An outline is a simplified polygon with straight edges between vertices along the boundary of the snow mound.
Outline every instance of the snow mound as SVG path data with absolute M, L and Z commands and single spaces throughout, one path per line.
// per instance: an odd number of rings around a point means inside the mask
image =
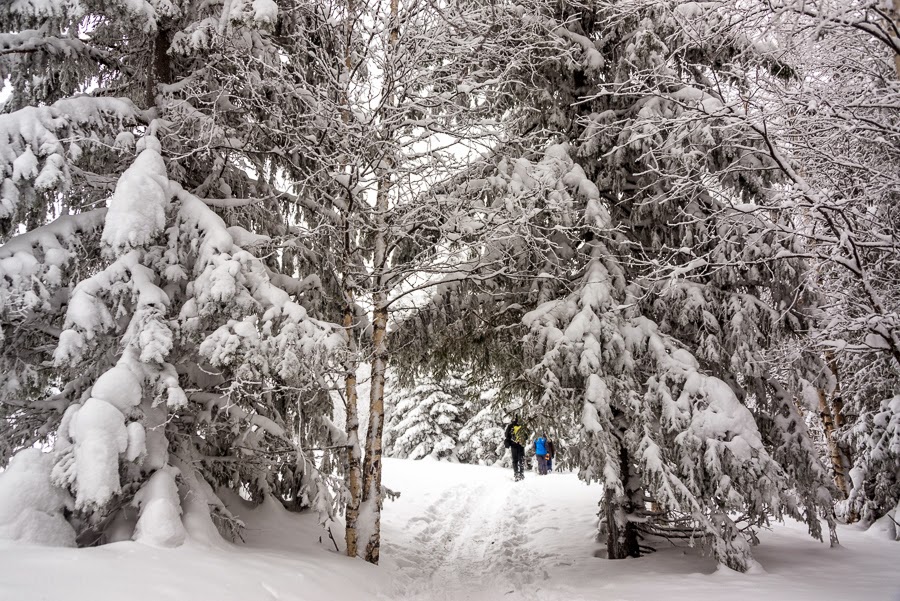
M 120 362 L 102 374 L 96 381 L 93 386 L 91 395 L 95 398 L 103 400 L 116 407 L 119 411 L 126 413 L 141 402 L 142 386 L 141 379 L 122 360 Z
M 63 516 L 63 510 L 71 501 L 63 490 L 52 485 L 50 475 L 53 463 L 53 456 L 34 449 L 25 449 L 16 454 L 11 460 L 7 469 L 0 474 L 0 538 L 26 543 L 41 545 L 75 547 L 75 531 Z
M 149 243 L 165 226 L 165 213 L 171 197 L 165 165 L 160 153 L 160 143 L 156 138 L 147 136 L 138 145 L 140 151 L 134 162 L 120 177 L 110 202 L 101 241 L 118 253 L 133 248 L 141 247 Z
M 185 541 L 186 532 L 181 520 L 181 509 L 175 477 L 179 471 L 169 465 L 156 471 L 135 496 L 133 503 L 141 510 L 134 534 L 134 540 L 154 546 L 165 547 L 177 547 Z
M 252 6 L 254 13 L 254 20 L 261 23 L 269 23 L 273 24 L 276 22 L 278 13 L 278 7 L 274 0 L 254 0 Z
M 90 398 L 74 415 L 69 426 L 69 433 L 74 443 L 74 480 L 76 484 L 76 508 L 83 508 L 91 506 L 102 507 L 116 494 L 120 491 L 119 468 L 119 455 L 128 449 L 128 435 L 124 415 L 115 406 L 100 399 Z
M 867 535 L 886 540 L 895 541 L 900 541 L 900 511 L 900 501 L 897 506 L 872 524 L 866 531 Z

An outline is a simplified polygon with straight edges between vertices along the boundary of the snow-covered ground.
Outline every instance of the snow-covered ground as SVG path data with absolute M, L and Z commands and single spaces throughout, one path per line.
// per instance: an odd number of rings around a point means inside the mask
M 382 565 L 377 568 L 339 556 L 312 516 L 289 515 L 273 504 L 252 512 L 236 509 L 247 522 L 244 545 L 203 546 L 194 541 L 174 550 L 157 549 L 136 543 L 119 543 L 91 549 L 53 549 L 0 543 L 0 601 L 238 601 L 463 600 L 532 599 L 546 601 L 681 599 L 695 601 L 719 600 L 816 601 L 855 599 L 897 601 L 900 597 L 900 545 L 851 528 L 840 529 L 842 547 L 833 549 L 808 537 L 800 524 L 779 525 L 764 534 L 755 554 L 764 572 L 748 575 L 717 569 L 713 561 L 687 548 L 662 548 L 658 553 L 637 560 L 609 561 L 595 557 L 604 547 L 594 539 L 598 486 L 586 486 L 570 474 L 526 475 L 525 482 L 513 483 L 511 470 L 425 461 L 385 460 L 385 485 L 402 493 L 401 499 L 385 502 Z
M 394 599 L 474 600 L 517 599 L 549 601 L 614 600 L 769 601 L 900 600 L 900 544 L 848 527 L 840 528 L 841 547 L 834 549 L 809 537 L 802 523 L 786 523 L 761 534 L 762 544 L 754 550 L 763 571 L 750 575 L 717 568 L 715 562 L 692 549 L 663 547 L 655 554 L 635 560 L 610 561 L 596 557 L 605 552 L 605 545 L 595 540 L 596 515 L 600 486 L 587 486 L 571 474 L 552 474 L 540 478 L 530 471 L 523 482 L 513 482 L 511 470 L 422 461 L 413 462 L 387 461 L 385 483 L 404 492 L 399 500 L 386 504 L 384 563 L 394 574 Z
M 373 566 L 338 555 L 327 535 L 319 527 L 314 516 L 291 515 L 272 502 L 251 513 L 234 510 L 246 521 L 245 544 L 233 545 L 226 543 L 206 545 L 191 541 L 176 549 L 160 549 L 133 542 L 122 542 L 86 549 L 28 547 L 0 541 L 0 601 L 334 601 L 372 598 L 368 590 L 383 588 L 383 575 Z

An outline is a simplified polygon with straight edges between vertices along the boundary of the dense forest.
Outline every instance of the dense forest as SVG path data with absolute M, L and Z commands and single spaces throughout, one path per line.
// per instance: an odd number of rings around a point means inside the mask
M 504 461 L 503 428 L 514 415 L 558 441 L 560 467 L 601 485 L 599 527 L 610 559 L 640 556 L 653 539 L 691 539 L 732 570 L 747 571 L 760 527 L 789 516 L 805 523 L 811 536 L 837 543 L 836 524 L 900 519 L 900 10 L 885 0 L 453 0 L 11 0 L 0 7 L 0 461 L 0 538 L 64 546 L 93 546 L 127 539 L 180 546 L 197 526 L 233 539 L 243 526 L 222 499 L 231 494 L 343 521 L 346 554 L 379 563 L 384 455 L 492 464 Z

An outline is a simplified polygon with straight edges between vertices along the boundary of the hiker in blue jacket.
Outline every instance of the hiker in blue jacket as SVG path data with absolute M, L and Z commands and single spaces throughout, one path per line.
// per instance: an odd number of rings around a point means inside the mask
M 548 472 L 548 458 L 549 452 L 547 439 L 542 435 L 534 440 L 534 448 L 538 463 L 538 471 L 539 475 L 546 475 Z

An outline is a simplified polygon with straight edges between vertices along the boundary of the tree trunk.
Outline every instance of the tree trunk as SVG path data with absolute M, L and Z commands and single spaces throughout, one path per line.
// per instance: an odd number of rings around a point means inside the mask
M 387 295 L 384 290 L 386 265 L 388 192 L 390 185 L 390 174 L 385 170 L 381 175 L 376 199 L 373 274 L 374 283 L 372 337 L 373 351 L 368 428 L 366 440 L 366 450 L 363 467 L 364 483 L 362 503 L 366 507 L 367 533 L 365 560 L 374 564 L 378 564 L 380 552 L 380 514 L 382 506 L 381 490 L 382 476 L 382 448 L 385 380 L 388 358 L 386 331 L 388 318 Z
M 826 394 L 824 389 L 818 387 L 819 407 L 820 415 L 823 426 L 824 434 L 828 448 L 834 474 L 834 482 L 846 499 L 848 493 L 844 471 L 844 467 L 839 448 L 835 439 L 834 430 L 834 423 L 831 408 L 828 403 Z
M 352 185 L 347 185 L 347 207 L 342 226 L 343 241 L 344 283 L 345 306 L 342 325 L 347 336 L 348 349 L 350 357 L 345 368 L 346 429 L 347 437 L 346 480 L 349 493 L 345 514 L 346 522 L 345 536 L 347 556 L 354 557 L 359 556 L 358 539 L 358 521 L 362 496 L 362 453 L 359 438 L 359 422 L 357 384 L 358 350 L 354 331 L 355 323 L 355 297 L 351 273 L 353 262 L 353 238 L 351 234 L 350 215 L 354 209 L 354 196 L 352 192 Z M 353 68 L 351 51 L 355 8 L 353 0 L 348 0 L 345 26 L 344 61 L 347 77 L 344 86 L 348 85 L 350 74 Z M 341 117 L 345 125 L 350 123 L 350 98 L 346 88 L 342 89 L 344 106 Z
M 368 538 L 366 542 L 365 560 L 376 565 L 380 561 L 380 517 L 382 505 L 382 449 L 385 379 L 388 360 L 386 333 L 388 319 L 387 266 L 389 191 L 392 184 L 391 175 L 393 164 L 390 141 L 395 133 L 390 127 L 381 133 L 386 143 L 384 157 L 378 170 L 378 185 L 374 218 L 373 289 L 373 313 L 372 336 L 373 351 L 369 418 L 363 469 L 364 483 L 362 503 L 366 514 Z M 384 74 L 385 106 L 392 107 L 395 103 L 395 71 L 393 67 L 394 51 L 399 39 L 399 0 L 390 0 L 389 62 Z
M 836 429 L 842 428 L 846 423 L 843 409 L 842 390 L 841 388 L 839 370 L 835 355 L 831 352 L 825 352 L 825 358 L 829 368 L 835 379 L 835 386 L 833 391 L 832 402 L 834 424 Z
M 900 31 L 900 5 L 895 1 L 892 3 L 886 3 L 891 8 L 887 8 L 888 22 L 887 32 L 895 32 Z M 900 50 L 897 50 L 895 45 L 894 62 L 896 75 L 900 79 Z
M 348 338 L 348 346 L 351 356 L 345 374 L 346 429 L 347 435 L 347 457 L 346 472 L 347 484 L 350 496 L 346 509 L 346 551 L 348 556 L 354 557 L 358 555 L 358 537 L 357 524 L 362 493 L 361 472 L 361 450 L 359 440 L 359 427 L 356 365 L 356 347 L 353 329 L 354 316 L 352 298 L 349 294 L 348 304 L 344 314 L 343 325 Z
M 153 43 L 151 63 L 146 82 L 146 100 L 148 108 L 156 105 L 157 86 L 161 84 L 172 84 L 173 78 L 169 55 L 167 54 L 170 44 L 168 30 L 159 27 L 153 39 Z
M 386 170 L 380 174 L 375 211 L 374 254 L 373 260 L 374 274 L 372 340 L 373 348 L 369 416 L 363 472 L 365 478 L 362 503 L 366 507 L 368 539 L 366 543 L 365 560 L 374 564 L 378 564 L 380 552 L 380 515 L 382 504 L 381 492 L 382 472 L 382 447 L 385 379 L 388 360 L 386 330 L 388 318 L 387 295 L 384 289 L 386 267 L 388 191 L 390 184 L 390 173 Z
M 382 474 L 382 447 L 385 375 L 388 359 L 385 335 L 388 315 L 387 309 L 384 305 L 385 297 L 384 293 L 377 293 L 374 297 L 376 308 L 374 312 L 373 329 L 374 352 L 371 383 L 370 409 L 365 458 L 363 469 L 364 477 L 363 503 L 367 508 L 367 517 L 372 520 L 368 532 L 368 538 L 366 542 L 365 559 L 374 564 L 378 564 L 380 552 L 380 516 L 382 504 L 381 492 Z
M 633 500 L 635 495 L 629 484 L 631 476 L 630 458 L 627 449 L 623 446 L 620 450 L 620 477 L 625 494 L 619 499 L 613 489 L 606 489 L 606 518 L 608 531 L 607 540 L 607 555 L 609 559 L 623 559 L 627 557 L 639 557 L 640 553 L 637 526 L 627 518 L 636 510 Z
M 831 352 L 826 352 L 825 356 L 828 366 L 832 373 L 835 379 L 835 385 L 832 397 L 832 406 L 834 423 L 835 429 L 840 430 L 846 425 L 846 417 L 844 413 L 844 405 L 842 395 L 842 391 L 839 368 L 835 355 Z M 839 453 L 844 475 L 844 488 L 842 491 L 846 499 L 849 495 L 849 484 L 846 479 L 846 475 L 852 465 L 852 456 L 850 450 L 844 445 L 839 444 L 837 440 L 834 440 Z M 851 523 L 858 521 L 859 517 L 855 510 L 851 510 L 845 517 L 848 522 Z

